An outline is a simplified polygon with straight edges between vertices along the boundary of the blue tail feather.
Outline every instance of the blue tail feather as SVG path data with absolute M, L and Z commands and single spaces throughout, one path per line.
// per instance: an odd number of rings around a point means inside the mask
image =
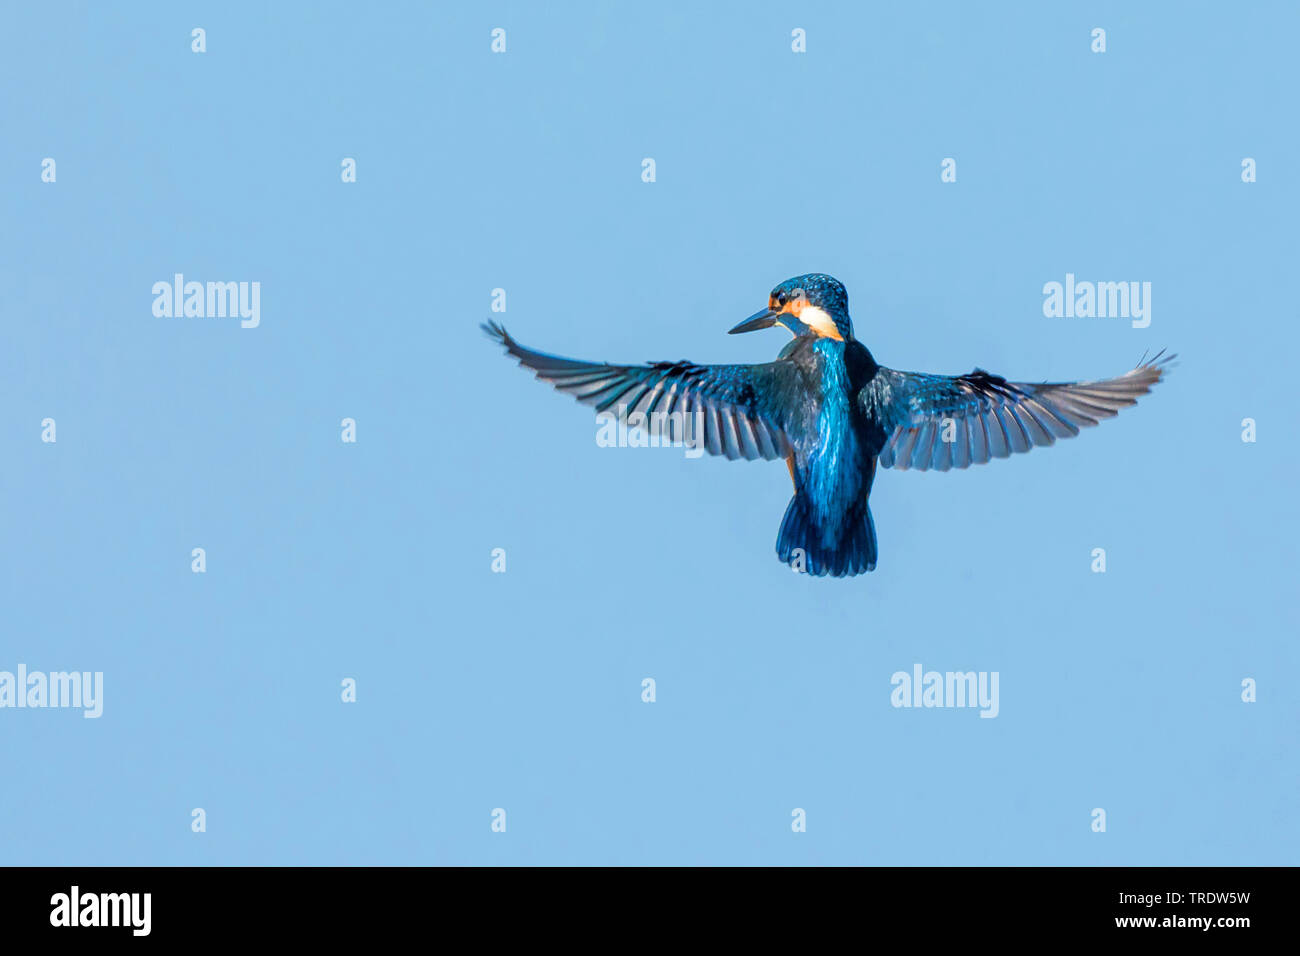
M 829 575 L 835 577 L 851 576 L 874 570 L 877 559 L 877 541 L 870 511 L 864 501 L 860 510 L 846 516 L 842 532 L 833 544 L 828 544 L 806 503 L 807 496 L 796 493 L 787 507 L 778 536 L 776 551 L 781 561 L 815 576 Z

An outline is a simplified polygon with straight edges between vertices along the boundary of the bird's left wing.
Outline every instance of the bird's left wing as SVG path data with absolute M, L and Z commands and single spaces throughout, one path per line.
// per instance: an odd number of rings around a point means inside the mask
M 484 323 L 484 330 L 540 379 L 602 412 L 614 410 L 627 419 L 639 412 L 648 428 L 659 427 L 665 440 L 697 442 L 711 454 L 750 460 L 785 458 L 791 451 L 774 397 L 797 387 L 798 371 L 788 360 L 756 365 L 698 365 L 687 362 L 622 365 L 576 361 L 523 348 L 497 323 Z
M 883 367 L 858 393 L 862 409 L 884 428 L 886 441 L 879 455 L 880 466 L 916 470 L 964 468 L 1069 437 L 1132 404 L 1162 378 L 1173 355 L 1163 359 L 1159 355 L 1120 376 L 1104 380 L 1070 383 L 1015 383 L 979 369 L 959 377 L 897 371 Z

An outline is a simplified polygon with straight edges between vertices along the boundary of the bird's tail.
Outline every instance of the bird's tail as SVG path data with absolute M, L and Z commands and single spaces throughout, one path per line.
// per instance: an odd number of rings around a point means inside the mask
M 795 493 L 787 507 L 778 536 L 776 548 L 779 559 L 794 568 L 816 576 L 830 575 L 836 577 L 851 576 L 874 570 L 877 559 L 877 541 L 870 511 L 864 501 L 860 511 L 848 515 L 837 541 L 830 545 L 813 517 L 806 494 Z

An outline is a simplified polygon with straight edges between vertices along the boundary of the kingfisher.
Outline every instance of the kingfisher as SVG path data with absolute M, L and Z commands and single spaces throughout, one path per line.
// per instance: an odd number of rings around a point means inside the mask
M 1116 378 L 1066 383 L 1017 383 L 980 369 L 958 376 L 899 371 L 880 365 L 854 336 L 845 286 L 830 275 L 815 273 L 789 278 L 770 291 L 767 306 L 729 330 L 732 335 L 780 326 L 794 334 L 773 363 L 702 365 L 686 361 L 627 365 L 577 361 L 525 348 L 495 321 L 483 324 L 484 331 L 538 378 L 607 414 L 613 408 L 626 421 L 668 421 L 671 438 L 690 440 L 692 422 L 703 432 L 695 438 L 707 452 L 734 460 L 785 460 L 794 490 L 778 532 L 776 550 L 779 561 L 815 576 L 849 577 L 874 570 L 877 563 L 877 537 L 868 501 L 878 467 L 917 471 L 963 469 L 1070 437 L 1133 404 L 1164 376 L 1173 357 L 1160 353 Z

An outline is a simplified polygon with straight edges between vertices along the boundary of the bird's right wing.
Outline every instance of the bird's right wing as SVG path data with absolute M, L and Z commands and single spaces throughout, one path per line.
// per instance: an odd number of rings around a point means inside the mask
M 858 393 L 861 408 L 885 429 L 886 442 L 879 455 L 880 466 L 916 470 L 964 468 L 1069 437 L 1132 404 L 1162 378 L 1171 357 L 1157 356 L 1118 377 L 1104 380 L 1070 383 L 1015 383 L 979 369 L 958 377 L 898 371 L 882 367 Z
M 622 365 L 578 361 L 538 352 L 519 345 L 500 324 L 484 323 L 484 331 L 539 378 L 602 412 L 616 409 L 622 418 L 642 414 L 648 426 L 657 421 L 665 439 L 676 442 L 688 437 L 712 454 L 751 460 L 784 458 L 791 452 L 776 398 L 790 394 L 798 387 L 798 370 L 788 360 L 756 365 L 698 365 L 687 362 Z M 697 422 L 702 426 L 703 439 L 696 437 Z

